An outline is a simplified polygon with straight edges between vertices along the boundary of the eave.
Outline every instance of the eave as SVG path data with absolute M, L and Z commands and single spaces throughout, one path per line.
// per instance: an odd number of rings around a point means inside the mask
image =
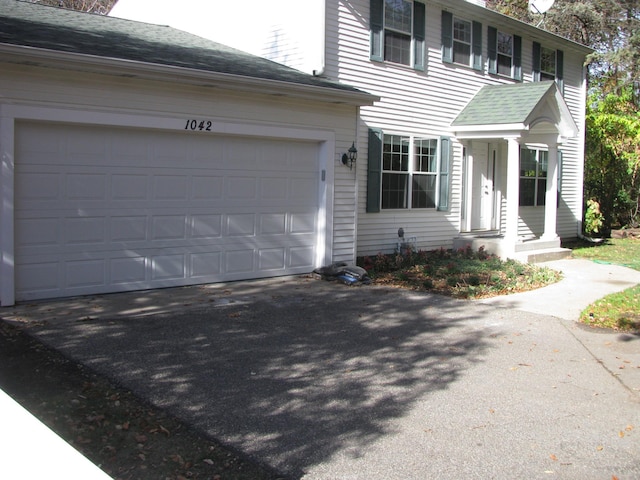
M 33 47 L 0 43 L 0 61 L 13 64 L 72 71 L 165 82 L 177 84 L 221 89 L 246 93 L 252 93 L 357 106 L 371 105 L 381 98 L 363 91 L 325 87 L 254 77 L 245 76 L 153 63 L 52 50 Z

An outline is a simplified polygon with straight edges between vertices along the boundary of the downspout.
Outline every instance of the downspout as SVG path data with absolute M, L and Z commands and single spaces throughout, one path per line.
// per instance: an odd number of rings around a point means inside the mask
M 319 77 L 325 74 L 325 66 L 326 58 L 325 60 L 326 44 L 326 0 L 316 0 L 320 5 L 320 13 L 319 17 L 321 18 L 320 25 L 320 35 L 318 35 L 319 41 L 318 49 L 319 61 L 319 68 L 313 70 L 313 75 Z

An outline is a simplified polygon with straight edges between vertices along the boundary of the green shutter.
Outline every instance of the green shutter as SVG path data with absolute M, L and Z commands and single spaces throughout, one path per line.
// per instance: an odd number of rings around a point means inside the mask
M 380 212 L 381 190 L 381 174 L 382 152 L 382 131 L 378 129 L 369 129 L 368 134 L 368 165 L 367 188 L 367 196 L 366 213 L 375 213 Z
M 540 81 L 541 57 L 541 45 L 537 42 L 533 42 L 532 59 L 532 81 L 536 82 Z
M 472 25 L 472 47 L 473 65 L 473 69 L 483 71 L 482 41 L 482 23 L 473 20 Z
M 449 196 L 450 198 L 450 181 L 451 159 L 451 141 L 450 137 L 440 137 L 440 148 L 441 152 L 439 178 L 438 207 L 436 208 L 440 211 L 448 211 L 450 207 Z
M 563 55 L 563 50 L 556 50 L 556 81 L 561 94 L 564 95 L 564 89 L 563 68 L 563 62 L 564 64 Z
M 489 26 L 487 30 L 488 52 L 488 74 L 497 74 L 497 28 Z
M 371 60 L 379 61 L 383 61 L 383 39 L 384 35 L 383 31 L 384 15 L 384 0 L 370 0 L 370 35 L 371 47 L 370 56 Z
M 446 63 L 453 63 L 453 17 L 452 13 L 446 11 L 442 11 L 441 39 L 442 45 L 442 61 Z
M 518 81 L 522 81 L 522 39 L 520 36 L 514 35 L 513 39 L 514 41 L 513 64 L 514 68 L 513 73 L 513 78 Z
M 425 25 L 426 19 L 425 4 L 418 2 L 414 2 L 413 32 L 414 48 L 414 68 L 421 71 L 425 71 Z

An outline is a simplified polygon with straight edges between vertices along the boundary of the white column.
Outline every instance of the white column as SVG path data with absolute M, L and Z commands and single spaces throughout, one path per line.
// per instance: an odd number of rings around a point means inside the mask
M 545 211 L 544 232 L 541 238 L 543 240 L 556 240 L 558 237 L 556 232 L 557 214 L 557 196 L 558 174 L 558 151 L 556 143 L 548 144 L 547 185 L 545 195 Z
M 519 199 L 520 144 L 516 138 L 507 138 L 507 180 L 506 203 L 506 216 L 505 239 L 508 248 L 514 248 L 518 237 Z

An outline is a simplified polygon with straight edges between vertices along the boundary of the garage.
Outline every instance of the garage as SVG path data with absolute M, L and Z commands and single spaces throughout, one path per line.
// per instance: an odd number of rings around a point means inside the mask
M 344 153 L 357 144 L 359 107 L 379 101 L 378 97 L 319 75 L 311 75 L 170 27 L 84 13 L 27 2 L 0 0 L 0 229 L 0 308 L 31 300 L 131 291 L 303 274 L 333 262 L 354 262 L 356 253 L 357 193 L 356 170 L 341 162 Z
M 15 299 L 23 300 L 135 290 L 303 273 L 313 270 L 318 246 L 319 176 L 319 142 L 220 134 L 190 128 L 188 119 L 184 131 L 83 125 L 48 122 L 15 122 Z

